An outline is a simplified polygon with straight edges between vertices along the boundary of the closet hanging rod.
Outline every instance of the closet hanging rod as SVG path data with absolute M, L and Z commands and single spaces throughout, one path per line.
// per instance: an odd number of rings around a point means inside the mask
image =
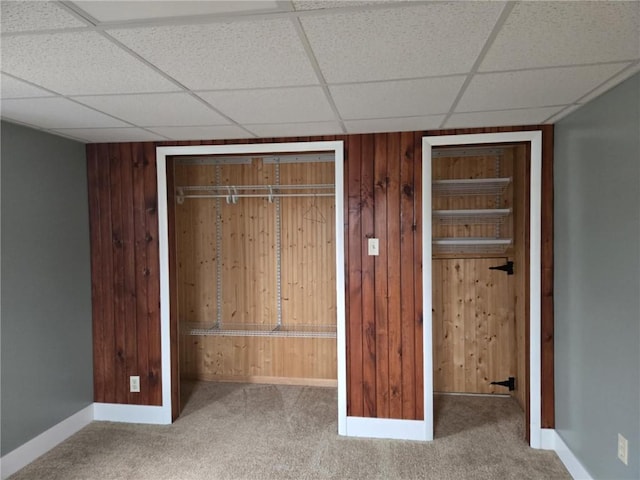
M 282 185 L 278 184 L 270 185 L 261 184 L 259 185 L 203 185 L 199 186 L 193 185 L 175 187 L 177 191 L 182 190 L 183 192 L 194 191 L 227 191 L 230 189 L 235 189 L 236 191 L 247 190 L 292 190 L 315 189 L 335 189 L 335 184 L 300 184 Z
M 333 193 L 276 193 L 270 194 L 266 193 L 256 194 L 244 194 L 238 193 L 236 194 L 231 194 L 232 197 L 239 198 L 249 198 L 290 197 L 334 197 Z M 194 194 L 190 195 L 184 195 L 180 198 L 227 198 L 230 196 L 226 194 Z
M 333 197 L 335 193 L 329 192 L 281 193 L 282 190 L 329 190 L 333 191 L 336 187 L 332 184 L 323 184 L 267 185 L 263 184 L 259 185 L 225 186 L 217 185 L 195 186 L 182 186 L 176 187 L 176 200 L 178 204 L 182 204 L 185 199 L 225 198 L 228 204 L 236 204 L 239 198 L 267 198 L 269 202 L 273 202 L 275 198 L 290 197 Z M 252 192 L 266 190 L 264 193 L 254 193 Z M 185 194 L 185 192 L 199 192 L 197 193 Z M 241 193 L 243 191 L 248 191 L 252 193 Z

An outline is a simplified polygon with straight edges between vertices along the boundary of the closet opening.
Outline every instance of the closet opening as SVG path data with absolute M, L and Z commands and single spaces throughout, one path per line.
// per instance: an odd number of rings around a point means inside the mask
M 481 426 L 506 429 L 513 439 L 526 437 L 528 398 L 529 253 L 528 248 L 529 224 L 529 190 L 530 164 L 527 144 L 506 144 L 450 146 L 433 148 L 431 156 L 432 228 L 432 299 L 434 416 L 435 436 L 446 435 L 452 427 L 446 419 L 456 411 L 474 410 L 474 415 L 461 424 L 454 425 L 456 430 Z
M 207 146 L 214 151 L 200 154 L 189 152 L 166 155 L 169 276 L 171 325 L 172 419 L 180 414 L 180 383 L 184 388 L 181 399 L 186 400 L 194 382 L 228 382 L 338 387 L 340 323 L 344 324 L 344 296 L 339 296 L 339 283 L 344 281 L 343 262 L 338 254 L 337 192 L 342 192 L 341 160 L 334 149 L 292 150 L 293 144 L 283 144 L 268 151 L 268 144 L 248 145 Z M 224 151 L 233 146 L 246 152 Z
M 422 246 L 423 265 L 425 422 L 433 435 L 443 437 L 451 428 L 459 430 L 491 424 L 500 414 L 489 411 L 489 421 L 483 421 L 480 412 L 484 407 L 465 400 L 506 400 L 505 414 L 513 419 L 512 439 L 525 439 L 532 448 L 540 448 L 543 442 L 542 415 L 542 343 L 541 338 L 542 280 L 542 131 L 517 131 L 510 132 L 432 136 L 423 138 L 423 238 L 428 239 Z M 457 402 L 471 420 L 464 421 L 448 407 Z

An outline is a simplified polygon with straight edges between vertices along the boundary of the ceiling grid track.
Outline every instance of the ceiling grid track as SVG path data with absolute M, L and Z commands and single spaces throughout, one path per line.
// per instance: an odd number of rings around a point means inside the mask
M 347 133 L 346 127 L 328 87 L 326 80 L 320 68 L 319 64 L 311 46 L 305 31 L 298 17 L 296 17 L 292 22 L 300 40 L 304 47 L 305 52 L 317 77 L 324 94 L 330 106 L 334 113 L 335 118 L 338 122 L 343 133 Z
M 440 125 L 440 129 L 443 129 L 456 109 L 460 101 L 464 95 L 472 79 L 477 72 L 485 57 L 495 40 L 511 12 L 516 4 L 512 1 L 507 2 L 494 26 L 481 51 L 468 74 L 467 75 L 465 80 L 447 114 Z

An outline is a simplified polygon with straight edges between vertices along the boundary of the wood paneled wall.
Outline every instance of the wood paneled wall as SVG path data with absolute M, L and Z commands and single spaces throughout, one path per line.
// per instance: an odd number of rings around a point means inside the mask
M 410 132 L 397 134 L 355 135 L 347 139 L 345 241 L 347 296 L 347 346 L 348 378 L 347 413 L 352 416 L 415 419 L 423 418 L 422 356 L 421 253 L 419 215 L 420 151 L 421 135 Z M 367 238 L 379 238 L 380 256 L 368 256 L 367 251 Z
M 258 139 L 254 143 L 320 140 L 343 140 L 345 144 L 345 244 L 347 292 L 348 392 L 349 415 L 422 419 L 422 388 L 421 221 L 421 139 L 423 135 L 469 134 L 532 130 L 543 131 L 542 363 L 542 427 L 554 427 L 553 407 L 553 125 L 541 126 L 512 127 L 302 138 Z M 96 144 L 87 146 L 91 221 L 95 399 L 99 402 L 157 404 L 161 402 L 159 300 L 155 163 L 155 145 L 177 145 L 243 143 L 248 141 L 213 142 L 212 141 L 122 144 Z M 380 257 L 367 257 L 365 236 L 380 237 L 382 247 Z M 141 376 L 142 393 L 129 394 L 127 377 L 135 371 Z M 413 288 L 399 287 L 412 284 Z
M 161 405 L 161 366 L 157 198 L 155 148 L 153 144 L 126 143 L 122 144 L 92 144 L 87 146 L 91 241 L 94 366 L 94 398 L 95 402 Z M 129 393 L 129 379 L 131 375 L 140 375 L 140 393 Z

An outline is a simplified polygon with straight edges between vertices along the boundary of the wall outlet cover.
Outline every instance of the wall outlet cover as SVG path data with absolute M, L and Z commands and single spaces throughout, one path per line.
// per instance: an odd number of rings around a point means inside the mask
M 626 438 L 622 435 L 618 433 L 618 458 L 626 465 L 628 465 L 628 442 Z
M 140 377 L 138 376 L 130 376 L 130 392 L 140 392 Z
M 378 256 L 379 254 L 379 239 L 375 238 L 369 238 L 368 241 L 368 255 L 371 256 Z

